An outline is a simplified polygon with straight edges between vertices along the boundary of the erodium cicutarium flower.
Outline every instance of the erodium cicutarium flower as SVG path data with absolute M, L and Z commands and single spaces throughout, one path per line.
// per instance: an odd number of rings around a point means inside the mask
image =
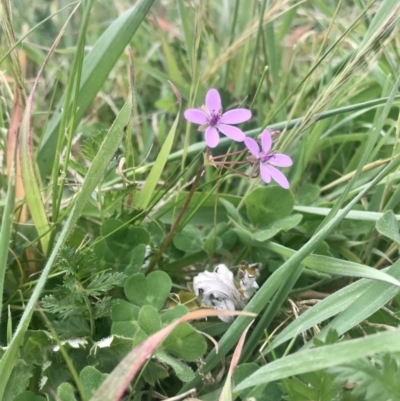
M 205 139 L 206 143 L 209 148 L 215 148 L 219 142 L 219 131 L 231 139 L 238 142 L 243 142 L 245 138 L 245 134 L 238 128 L 231 125 L 234 124 L 238 124 L 248 120 L 251 118 L 251 111 L 246 109 L 235 109 L 222 113 L 222 107 L 220 93 L 215 89 L 209 89 L 206 95 L 205 104 L 201 109 L 189 109 L 185 111 L 184 116 L 188 121 L 200 125 L 199 130 L 205 130 Z
M 278 183 L 282 188 L 289 189 L 289 183 L 285 175 L 273 166 L 282 167 L 287 167 L 292 165 L 292 159 L 288 156 L 284 154 L 278 154 L 274 152 L 271 152 L 272 142 L 271 132 L 265 129 L 261 135 L 261 151 L 258 143 L 253 138 L 247 137 L 243 140 L 251 154 L 248 158 L 249 161 L 255 164 L 259 164 L 259 168 L 261 177 L 266 184 L 270 183 L 272 179 Z

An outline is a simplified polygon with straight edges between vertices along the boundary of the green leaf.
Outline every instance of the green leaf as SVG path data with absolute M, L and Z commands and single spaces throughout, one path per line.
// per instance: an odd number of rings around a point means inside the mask
M 131 258 L 129 263 L 124 272 L 127 276 L 132 275 L 139 272 L 143 265 L 145 261 L 145 258 L 147 249 L 146 245 L 142 244 L 140 244 L 134 248 L 133 249 L 131 253 Z
M 161 320 L 163 324 L 164 325 L 165 325 L 169 324 L 188 313 L 189 311 L 188 307 L 182 304 L 179 304 L 174 307 L 169 309 L 168 309 L 161 314 Z
M 105 221 L 101 228 L 101 234 L 103 239 L 96 244 L 95 251 L 98 259 L 105 264 L 105 268 L 117 269 L 128 274 L 132 274 L 138 272 L 143 264 L 146 247 L 150 241 L 150 237 L 148 233 L 144 228 L 135 226 L 133 227 L 128 227 L 121 220 L 111 218 Z M 139 245 L 140 247 L 136 249 Z
M 157 310 L 153 306 L 149 305 L 144 305 L 140 310 L 139 314 L 138 323 L 141 329 L 149 336 L 155 333 L 161 329 L 161 321 Z
M 296 198 L 297 204 L 304 205 L 310 205 L 315 201 L 316 201 L 318 197 L 320 192 L 320 188 L 316 185 L 307 183 L 308 184 L 302 185 L 300 186 L 296 194 Z
M 77 401 L 74 394 L 74 389 L 70 383 L 63 383 L 58 387 L 57 392 L 57 396 L 59 397 L 60 401 Z
M 4 310 L 3 309 L 3 297 L 4 281 L 6 273 L 7 265 L 7 260 L 9 252 L 9 243 L 13 226 L 14 209 L 16 189 L 15 186 L 15 155 L 13 152 L 12 156 L 12 160 L 11 173 L 8 184 L 5 207 L 2 213 L 2 219 L 0 231 L 0 311 Z M 0 324 L 1 322 L 1 315 L 0 317 Z
M 15 365 L 13 368 L 10 378 L 7 383 L 2 401 L 13 401 L 16 396 L 23 392 L 28 388 L 29 382 L 33 374 L 33 365 L 27 365 L 25 361 L 21 360 L 17 360 Z
M 376 223 L 376 228 L 378 232 L 400 245 L 399 225 L 395 215 L 392 210 L 387 210 L 384 214 Z
M 117 300 L 113 305 L 111 315 L 113 321 L 111 329 L 111 334 L 122 336 L 128 338 L 133 338 L 139 327 L 137 322 L 139 315 L 139 307 L 128 302 L 123 300 Z
M 290 215 L 293 209 L 294 203 L 294 197 L 291 191 L 283 189 L 279 186 L 267 186 L 258 188 L 253 191 L 245 197 L 245 201 L 248 219 L 252 223 L 254 227 L 263 228 L 276 221 L 284 218 Z
M 125 286 L 125 293 L 128 299 L 137 306 L 152 305 L 158 310 L 163 307 L 168 297 L 172 287 L 172 282 L 169 276 L 165 272 L 159 271 L 151 272 L 146 278 L 143 274 L 138 273 L 131 276 L 127 279 Z
M 31 119 L 33 111 L 33 103 L 36 86 L 36 81 L 28 99 L 21 126 L 21 134 L 19 150 L 20 150 L 21 174 L 24 186 L 25 197 L 36 229 L 39 235 L 39 239 L 44 253 L 47 254 L 50 240 L 50 227 L 40 188 L 40 180 L 36 165 L 33 158 L 33 153 L 32 149 L 33 145 Z
M 337 374 L 338 382 L 345 382 L 350 385 L 355 384 L 352 394 L 359 396 L 368 401 L 383 401 L 400 399 L 400 359 L 394 355 L 386 354 L 382 357 L 378 356 L 374 357 L 374 361 L 364 358 L 351 363 L 331 368 L 330 371 Z
M 187 382 L 194 379 L 194 372 L 189 366 L 166 353 L 161 351 L 157 351 L 154 357 L 161 362 L 166 364 L 172 367 L 175 373 L 180 380 L 184 382 Z
M 144 369 L 142 375 L 143 373 L 143 377 L 146 382 L 153 386 L 155 385 L 156 381 L 161 379 L 166 378 L 169 376 L 167 369 L 159 364 L 152 361 L 150 361 Z
M 301 222 L 302 218 L 302 214 L 294 214 L 281 219 L 276 221 L 270 224 L 264 229 L 261 230 L 254 233 L 254 239 L 258 241 L 265 241 L 271 238 L 279 232 L 282 231 L 287 231 L 297 226 Z
M 180 116 L 180 113 L 178 113 L 165 141 L 164 142 L 155 162 L 146 180 L 142 191 L 137 194 L 138 198 L 137 207 L 141 209 L 146 209 L 150 202 L 165 166 L 172 148 L 173 143 Z
M 400 281 L 386 273 L 382 271 L 357 263 L 335 258 L 322 255 L 314 255 L 316 254 L 307 256 L 302 262 L 304 265 L 318 272 L 329 274 L 353 277 L 360 277 L 383 281 L 392 284 L 396 286 L 400 286 Z M 286 257 L 289 257 L 295 255 L 295 251 L 273 242 L 269 242 L 264 245 L 267 249 L 273 250 Z
M 109 374 L 104 374 L 100 372 L 92 366 L 87 366 L 79 373 L 79 378 L 81 382 L 87 398 L 90 398 L 101 384 L 106 378 Z
M 323 369 L 347 363 L 368 356 L 383 352 L 391 353 L 400 351 L 400 343 L 398 340 L 400 333 L 400 329 L 381 333 L 339 343 L 298 352 L 269 363 L 268 365 L 262 367 L 239 384 L 234 390 L 235 392 L 261 384 L 305 373 Z
M 78 99 L 77 110 L 75 117 L 75 124 L 77 125 L 85 114 L 96 95 L 101 88 L 126 47 L 130 42 L 133 36 L 153 4 L 154 0 L 139 0 L 136 5 L 128 10 L 113 22 L 93 46 L 91 50 L 84 59 L 82 70 L 81 82 Z M 38 160 L 39 167 L 42 177 L 50 173 L 53 163 L 62 113 L 60 111 L 64 104 L 65 99 L 63 96 L 56 107 L 56 111 L 48 124 L 42 140 Z
M 76 223 L 82 212 L 87 201 L 91 196 L 102 175 L 106 169 L 111 159 L 118 147 L 122 138 L 124 132 L 124 128 L 129 121 L 131 109 L 131 98 L 130 96 L 121 110 L 106 136 L 98 153 L 91 165 L 76 201 L 69 213 L 68 218 L 49 257 L 40 277 L 25 308 L 16 330 L 8 347 L 0 362 L 0 370 L 3 376 L 0 382 L 0 400 L 3 395 L 5 386 L 18 356 L 19 347 L 30 322 L 31 317 L 46 283 L 48 276 L 60 250 L 63 246 L 68 236 L 72 231 Z
M 32 392 L 31 391 L 27 391 L 20 394 L 16 397 L 15 397 L 13 401 L 46 401 L 46 399 L 42 397 L 36 395 Z M 72 401 L 76 401 L 74 398 Z M 63 401 L 62 399 L 61 401 Z
M 372 282 L 369 280 L 359 280 L 335 292 L 319 302 L 314 306 L 306 311 L 286 327 L 272 342 L 271 347 L 274 348 L 304 331 L 338 314 L 328 325 L 324 327 L 318 335 L 318 338 L 324 338 L 332 327 L 341 335 L 361 322 L 366 319 L 392 299 L 398 292 L 398 288 L 383 282 Z M 400 259 L 395 264 L 385 271 L 394 277 L 400 280 Z
M 169 353 L 176 356 L 181 359 L 188 362 L 195 361 L 203 356 L 206 350 L 207 346 L 206 342 L 201 334 L 196 331 L 192 326 L 187 323 L 183 323 L 172 331 L 170 335 L 165 339 L 162 345 L 162 348 Z
M 176 233 L 173 239 L 173 243 L 177 249 L 187 252 L 193 252 L 198 251 L 203 249 L 203 242 L 199 230 L 195 227 L 191 225 L 186 225 L 181 232 Z
M 35 364 L 39 366 L 45 362 L 46 358 L 46 354 L 43 350 L 49 347 L 53 343 L 47 332 L 43 331 L 27 331 L 26 336 L 25 335 L 26 340 L 23 349 L 23 357 L 25 362 L 29 364 Z

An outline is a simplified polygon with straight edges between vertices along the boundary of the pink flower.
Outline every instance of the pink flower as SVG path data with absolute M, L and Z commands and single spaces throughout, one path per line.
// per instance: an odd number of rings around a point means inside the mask
M 245 135 L 240 129 L 231 125 L 232 124 L 238 124 L 248 120 L 251 118 L 251 111 L 246 109 L 233 109 L 222 114 L 222 108 L 220 94 L 216 89 L 209 89 L 206 95 L 205 104 L 206 105 L 199 109 L 189 109 L 185 111 L 184 116 L 188 121 L 200 125 L 199 130 L 205 130 L 205 140 L 208 147 L 213 148 L 217 146 L 219 142 L 219 136 L 218 131 L 235 141 L 240 142 L 244 141 Z
M 250 162 L 259 164 L 260 174 L 263 181 L 267 184 L 271 182 L 271 178 L 279 184 L 282 188 L 289 189 L 289 183 L 285 175 L 273 166 L 282 167 L 287 167 L 292 165 L 292 159 L 287 155 L 270 152 L 272 145 L 271 131 L 264 130 L 261 136 L 261 144 L 262 150 L 260 151 L 259 145 L 253 138 L 247 137 L 245 138 L 244 142 L 251 154 L 248 159 Z

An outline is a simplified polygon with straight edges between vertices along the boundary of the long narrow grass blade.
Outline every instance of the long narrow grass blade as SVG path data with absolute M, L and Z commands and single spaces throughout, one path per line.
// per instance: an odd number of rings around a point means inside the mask
M 380 282 L 373 282 L 365 280 L 360 280 L 345 287 L 335 292 L 326 298 L 322 300 L 302 314 L 282 331 L 272 342 L 269 348 L 274 348 L 289 340 L 300 333 L 305 331 L 336 315 L 339 315 L 334 319 L 319 333 L 318 337 L 324 336 L 325 331 L 334 328 L 341 335 L 374 313 L 390 301 L 399 291 L 396 287 Z M 396 278 L 400 279 L 400 261 L 397 261 L 394 265 L 389 268 L 385 269 L 385 271 Z M 360 309 L 359 304 L 364 305 Z
M 4 283 L 7 261 L 9 243 L 11 235 L 13 218 L 14 213 L 15 193 L 15 155 L 15 151 L 11 159 L 10 174 L 9 183 L 7 193 L 6 201 L 4 209 L 1 227 L 0 232 L 0 325 L 1 323 L 1 317 Z
M 322 255 L 310 255 L 301 262 L 306 266 L 318 272 L 342 276 L 366 278 L 377 280 L 389 283 L 394 285 L 400 287 L 400 283 L 397 279 L 382 271 L 357 263 L 335 258 Z M 287 258 L 293 256 L 296 252 L 296 251 L 272 242 L 265 243 L 265 248 L 269 249 Z
M 64 244 L 68 236 L 81 214 L 85 204 L 90 197 L 116 151 L 121 141 L 124 134 L 124 129 L 127 125 L 130 117 L 131 107 L 131 98 L 130 95 L 127 101 L 121 110 L 104 140 L 88 172 L 82 188 L 56 243 L 51 253 L 44 269 L 39 279 L 26 307 L 9 346 L 0 361 L 0 372 L 2 372 L 0 383 L 0 399 L 2 399 L 7 382 L 16 360 L 21 342 L 28 327 L 37 302 L 42 292 L 51 269 L 59 251 Z
M 153 4 L 154 0 L 139 0 L 136 5 L 128 10 L 117 19 L 110 26 L 97 41 L 83 62 L 81 84 L 75 124 L 77 125 L 83 117 L 91 103 L 107 78 L 110 72 L 142 22 Z M 61 119 L 61 113 L 56 112 L 50 121 L 44 134 L 38 158 L 39 169 L 42 176 L 46 176 L 51 172 L 57 143 L 57 136 Z M 56 108 L 58 111 L 64 104 L 64 96 L 60 101 Z
M 54 52 L 59 42 L 65 31 L 67 24 L 79 6 L 76 6 L 67 19 L 54 42 L 39 71 L 27 101 L 21 127 L 21 135 L 19 151 L 20 153 L 21 171 L 26 197 L 30 212 L 36 228 L 38 232 L 43 252 L 47 254 L 50 241 L 50 227 L 40 189 L 40 178 L 34 158 L 31 121 L 32 117 L 34 99 L 37 86 L 41 76 L 46 66 Z
M 146 209 L 149 204 L 152 197 L 155 189 L 161 176 L 164 169 L 165 165 L 168 160 L 175 136 L 180 116 L 180 111 L 178 113 L 163 145 L 159 153 L 151 171 L 147 178 L 143 189 L 140 194 L 137 206 L 141 209 Z M 181 100 L 178 94 L 179 108 L 181 107 Z M 175 88 L 174 90 L 177 95 L 178 93 Z
M 151 336 L 131 351 L 124 358 L 104 381 L 89 401 L 119 401 L 130 382 L 140 370 L 146 360 L 153 352 L 172 331 L 175 328 L 180 324 L 188 321 L 212 316 L 229 315 L 240 315 L 255 316 L 251 313 L 238 311 L 219 311 L 206 309 L 204 310 L 197 310 L 189 313 L 164 328 Z
M 362 338 L 316 348 L 300 352 L 280 359 L 260 368 L 236 387 L 233 391 L 238 392 L 244 389 L 295 375 L 323 369 L 353 361 L 357 359 L 379 353 L 387 352 L 391 353 L 400 351 L 400 329 L 377 334 Z
M 258 313 L 263 309 L 283 282 L 292 274 L 293 269 L 296 269 L 303 260 L 312 253 L 315 249 L 324 239 L 340 222 L 344 217 L 364 195 L 380 181 L 386 175 L 400 164 L 400 157 L 398 157 L 376 176 L 364 190 L 359 194 L 339 213 L 331 220 L 304 245 L 271 275 L 264 284 L 254 296 L 246 307 L 247 311 Z M 220 347 L 218 356 L 212 351 L 205 361 L 204 373 L 208 372 L 215 367 L 222 355 L 225 355 L 234 345 L 237 341 L 241 333 L 249 322 L 247 317 L 238 317 L 233 323 L 220 341 Z M 185 391 L 200 382 L 200 377 L 198 374 L 195 379 L 183 387 L 181 391 Z

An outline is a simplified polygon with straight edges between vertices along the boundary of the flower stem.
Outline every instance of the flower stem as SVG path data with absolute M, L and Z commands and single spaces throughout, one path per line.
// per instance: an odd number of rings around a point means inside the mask
M 181 221 L 189 205 L 190 201 L 194 194 L 195 190 L 204 170 L 205 166 L 203 164 L 199 169 L 196 176 L 190 191 L 180 212 L 167 237 L 163 243 L 155 257 L 150 264 L 147 270 L 147 274 L 151 272 L 154 268 L 169 244 Z

